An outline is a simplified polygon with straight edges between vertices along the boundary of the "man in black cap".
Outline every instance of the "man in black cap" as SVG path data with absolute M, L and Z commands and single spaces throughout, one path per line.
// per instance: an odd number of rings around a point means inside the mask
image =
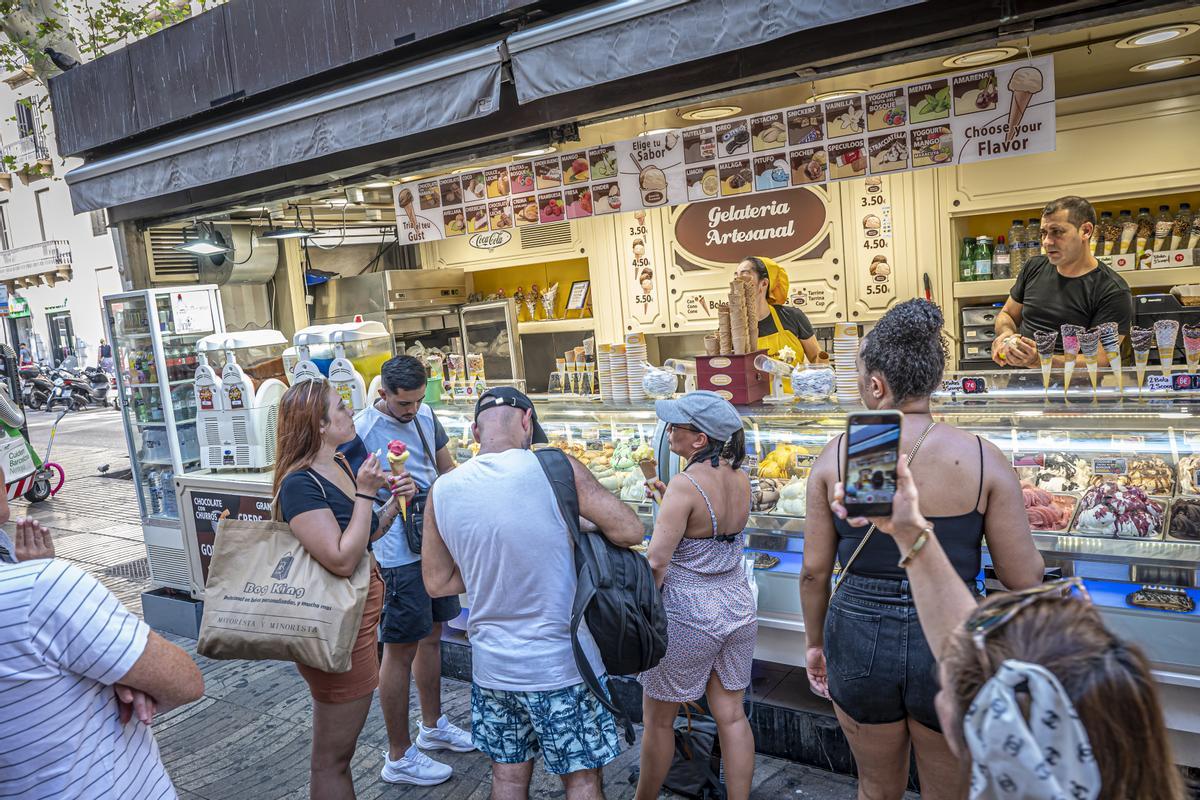
M 493 762 L 493 797 L 527 797 L 534 757 L 540 746 L 546 770 L 562 777 L 568 799 L 602 796 L 601 769 L 621 752 L 614 718 L 583 683 L 573 655 L 569 621 L 577 583 L 570 537 L 553 490 L 530 445 L 548 442 L 529 397 L 507 387 L 487 390 L 477 401 L 473 433 L 480 446 L 479 454 L 433 484 L 425 511 L 422 566 L 426 589 L 432 598 L 467 592 L 470 606 L 469 634 L 472 645 L 472 740 Z M 587 468 L 571 458 L 581 517 L 598 527 L 613 544 L 628 547 L 642 542 L 644 527 L 632 510 L 600 485 Z M 603 675 L 603 664 L 586 624 L 579 631 L 580 644 L 596 675 Z

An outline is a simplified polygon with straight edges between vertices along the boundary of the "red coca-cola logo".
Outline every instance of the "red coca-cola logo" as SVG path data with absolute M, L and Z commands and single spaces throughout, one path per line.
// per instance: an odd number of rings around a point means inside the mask
M 805 188 L 796 188 L 755 195 L 685 205 L 675 220 L 675 239 L 678 247 L 694 258 L 710 262 L 736 264 L 750 255 L 761 255 L 776 259 L 799 258 L 818 244 L 827 220 L 826 200 L 816 191 Z

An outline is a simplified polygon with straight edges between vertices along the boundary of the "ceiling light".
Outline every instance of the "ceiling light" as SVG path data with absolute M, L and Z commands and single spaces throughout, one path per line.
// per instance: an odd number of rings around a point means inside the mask
M 670 128 L 659 128 L 643 131 L 637 135 L 641 137 L 660 135 L 673 132 L 676 129 Z
M 943 62 L 944 66 L 953 68 L 972 67 L 999 62 L 1011 57 L 1019 52 L 1018 48 L 1004 46 L 984 49 L 964 53 L 947 58 Z
M 1130 68 L 1130 71 L 1135 73 L 1146 72 L 1153 72 L 1175 68 L 1200 61 L 1200 55 L 1194 55 L 1190 54 L 1167 58 L 1141 63 Z
M 196 255 L 212 256 L 231 252 L 232 248 L 227 245 L 223 236 L 208 222 L 200 222 L 195 227 L 195 238 L 188 239 L 188 228 L 184 228 L 184 243 L 172 247 L 175 250 Z
M 1116 47 L 1123 49 L 1129 49 L 1154 45 L 1177 39 L 1200 30 L 1200 25 L 1192 23 L 1184 23 L 1143 31 L 1126 37 L 1116 42 Z
M 274 226 L 261 233 L 258 238 L 271 240 L 301 238 L 308 238 L 320 234 L 312 222 L 312 212 L 310 208 L 310 227 L 305 227 L 301 221 L 299 208 L 296 207 L 295 226 Z
M 423 179 L 427 177 L 426 175 L 422 174 L 414 174 L 400 177 L 397 182 L 402 183 L 414 181 Z
M 867 89 L 856 88 L 851 89 L 827 91 L 809 97 L 806 102 L 811 103 L 820 102 L 854 96 L 865 93 Z
M 363 185 L 363 188 L 372 189 L 377 189 L 390 188 L 393 184 L 389 181 L 378 181 L 376 182 L 368 183 Z M 416 176 L 412 178 L 407 178 L 404 180 L 411 180 L 422 176 Z
M 720 105 L 716 106 L 710 106 L 692 109 L 680 112 L 680 117 L 690 121 L 708 121 L 720 119 L 736 115 L 742 112 L 742 108 L 735 105 Z
M 541 148 L 537 148 L 518 153 L 513 156 L 515 159 L 535 157 L 550 154 L 548 153 L 556 152 L 557 148 L 553 145 L 549 145 Z

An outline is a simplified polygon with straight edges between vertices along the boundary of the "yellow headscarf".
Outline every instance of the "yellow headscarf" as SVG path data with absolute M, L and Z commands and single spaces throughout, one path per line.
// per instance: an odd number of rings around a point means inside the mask
M 786 271 L 770 258 L 762 256 L 755 256 L 767 269 L 769 284 L 767 292 L 767 302 L 772 305 L 782 305 L 787 303 L 790 282 Z

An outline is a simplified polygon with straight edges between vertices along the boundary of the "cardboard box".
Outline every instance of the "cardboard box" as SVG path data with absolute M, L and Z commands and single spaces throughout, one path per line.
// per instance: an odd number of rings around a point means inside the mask
M 770 377 L 754 368 L 754 361 L 757 355 L 767 353 L 763 349 L 753 353 L 738 355 L 700 356 L 696 357 L 697 371 L 697 389 L 714 391 L 735 405 L 747 405 L 760 402 L 770 390 Z

